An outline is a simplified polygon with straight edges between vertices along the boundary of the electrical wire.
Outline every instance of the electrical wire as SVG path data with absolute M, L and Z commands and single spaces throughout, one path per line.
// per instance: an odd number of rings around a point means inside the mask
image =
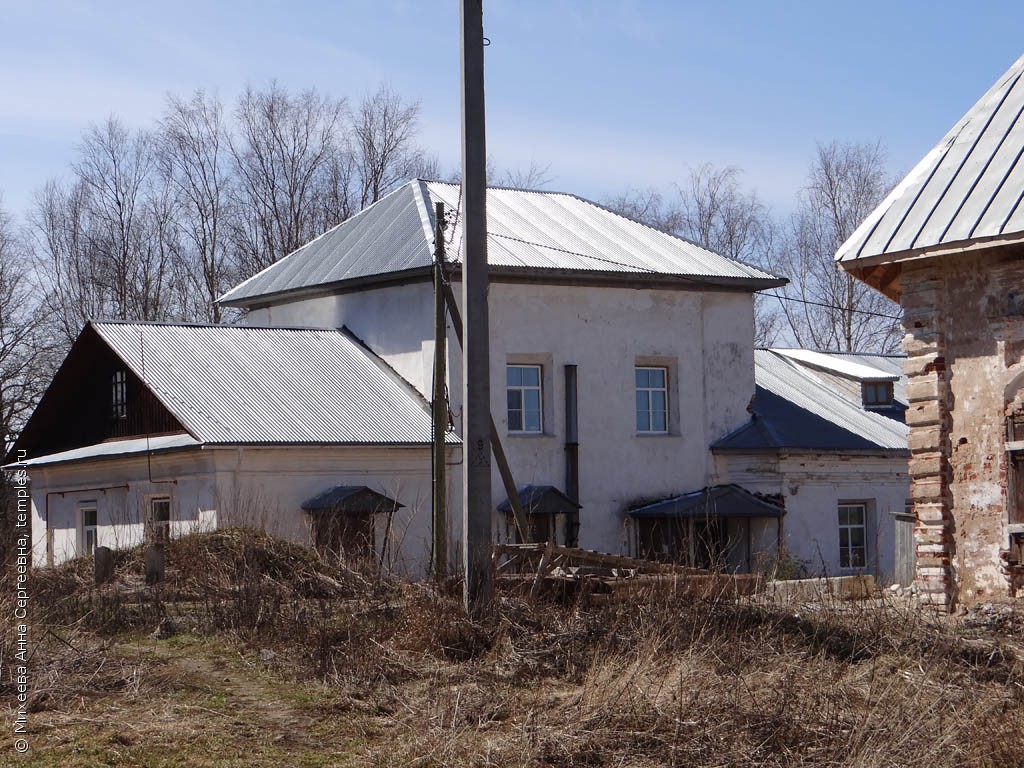
M 843 312 L 847 312 L 901 321 L 902 317 L 898 315 L 891 315 L 883 313 L 849 307 L 844 307 L 825 303 L 785 296 L 774 293 L 765 292 L 763 295 L 773 297 L 781 301 L 789 301 L 836 310 Z

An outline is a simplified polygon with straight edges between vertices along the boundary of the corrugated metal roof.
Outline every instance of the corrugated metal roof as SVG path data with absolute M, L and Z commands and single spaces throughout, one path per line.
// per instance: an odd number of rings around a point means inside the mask
M 842 262 L 997 236 L 1018 235 L 1024 232 L 1024 164 L 1021 160 L 1024 153 L 1024 57 L 1021 57 L 901 182 L 840 248 L 835 258 Z
M 363 211 L 328 231 L 226 293 L 219 300 L 224 303 L 242 303 L 243 299 L 292 291 L 315 286 L 428 267 L 432 264 L 433 242 L 432 223 L 423 199 L 423 182 L 413 181 L 394 191 Z
M 823 369 L 862 382 L 896 382 L 900 377 L 902 372 L 898 373 L 890 371 L 882 370 L 874 366 L 864 364 L 857 358 L 861 356 L 826 353 L 803 349 L 773 349 L 774 353 L 814 367 Z
M 552 485 L 536 485 L 528 484 L 517 488 L 517 496 L 520 508 L 528 514 L 547 515 L 571 512 L 575 509 L 580 509 L 580 505 L 575 502 L 562 492 Z M 507 497 L 496 507 L 500 511 L 506 513 L 512 513 L 512 505 Z
M 658 231 L 575 196 L 561 193 L 489 188 L 487 197 L 488 261 L 492 267 L 538 271 L 549 270 L 686 277 L 703 282 L 731 280 L 752 290 L 780 285 L 784 281 L 771 274 L 728 259 L 689 242 Z M 433 259 L 433 204 L 444 201 L 447 211 L 461 211 L 461 193 L 458 185 L 415 180 L 223 295 L 221 302 L 245 306 L 261 297 L 427 268 Z M 457 214 L 446 235 L 447 257 L 453 263 L 461 262 L 462 216 Z
M 709 487 L 704 489 L 628 510 L 627 514 L 632 517 L 667 518 L 743 518 L 782 517 L 786 512 L 782 506 L 768 501 L 734 484 Z
M 335 486 L 303 502 L 301 508 L 306 511 L 325 512 L 341 512 L 351 514 L 370 514 L 380 512 L 394 511 L 405 506 L 395 500 L 364 486 Z
M 201 444 L 189 434 L 155 436 L 150 438 L 137 438 L 122 440 L 113 440 L 79 448 L 46 455 L 7 465 L 5 469 L 12 469 L 21 466 L 39 466 L 142 453 L 158 452 L 197 446 Z
M 97 333 L 201 443 L 270 444 L 281 443 L 390 444 L 429 443 L 432 428 L 427 405 L 413 388 L 344 331 L 118 322 L 91 323 Z
M 734 450 L 777 448 L 833 450 L 907 450 L 907 425 L 887 416 L 863 409 L 859 398 L 853 399 L 847 392 L 796 359 L 772 350 L 755 350 L 755 372 L 756 390 L 751 421 L 715 443 L 713 448 Z M 881 356 L 862 356 L 865 362 Z M 890 367 L 894 360 L 882 357 Z

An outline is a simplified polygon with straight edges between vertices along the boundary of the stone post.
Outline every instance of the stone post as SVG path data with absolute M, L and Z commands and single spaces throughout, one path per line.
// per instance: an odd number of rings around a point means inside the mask
M 923 602 L 950 611 L 956 602 L 956 582 L 953 570 L 954 546 L 949 461 L 950 418 L 947 399 L 948 389 L 943 322 L 946 306 L 941 264 L 930 260 L 923 266 L 905 265 L 901 277 L 904 326 L 907 332 L 904 343 L 908 407 L 906 419 L 909 426 L 910 470 L 915 516 L 916 581 Z

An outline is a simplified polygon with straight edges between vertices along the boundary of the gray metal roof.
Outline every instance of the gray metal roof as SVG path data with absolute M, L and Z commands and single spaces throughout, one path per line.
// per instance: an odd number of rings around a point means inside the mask
M 572 510 L 581 508 L 579 504 L 575 502 L 562 492 L 552 485 L 536 485 L 529 484 L 518 487 L 517 496 L 520 508 L 528 514 L 547 515 L 572 512 Z M 498 505 L 497 509 L 502 512 L 509 513 L 513 512 L 511 502 L 507 498 Z
M 1024 57 L 1021 57 L 917 165 L 840 248 L 836 255 L 837 261 L 846 262 L 951 244 L 1024 233 L 1024 164 L 1021 160 L 1024 153 Z
M 120 322 L 91 323 L 96 332 L 199 442 L 217 444 L 327 443 L 340 444 L 409 444 L 430 442 L 431 426 L 427 404 L 413 388 L 344 331 Z
M 782 517 L 785 513 L 784 507 L 754 494 L 736 485 L 730 484 L 710 487 L 697 491 L 627 510 L 627 514 L 632 517 L 657 518 L 745 518 Z
M 754 290 L 783 284 L 783 279 L 721 256 L 682 239 L 658 231 L 575 196 L 561 193 L 489 188 L 487 198 L 488 263 L 497 270 L 525 270 L 541 275 L 546 271 L 651 275 L 708 283 L 721 282 Z M 432 262 L 434 203 L 444 201 L 447 211 L 461 211 L 461 193 L 458 185 L 413 180 L 373 205 L 221 296 L 221 302 L 245 307 L 268 297 L 371 279 L 385 279 L 426 270 Z M 446 234 L 447 258 L 456 265 L 461 261 L 462 235 L 461 215 L 455 214 Z
M 865 409 L 861 404 L 859 387 L 844 387 L 832 373 L 823 373 L 787 354 L 789 350 L 755 350 L 755 376 L 756 388 L 751 421 L 715 443 L 714 449 L 750 450 L 781 449 L 844 451 L 907 450 L 908 426 L 894 418 Z M 885 356 L 837 354 L 840 363 L 849 363 L 854 357 L 858 365 L 877 369 L 880 375 L 893 373 L 901 359 Z M 898 401 L 902 394 L 901 382 L 897 382 L 896 396 Z M 865 378 L 870 382 L 879 378 Z
M 393 511 L 405 506 L 390 497 L 363 486 L 334 486 L 307 500 L 300 506 L 303 510 L 311 512 L 339 512 L 351 514 L 369 514 Z
M 137 438 L 122 440 L 114 440 L 46 455 L 6 465 L 4 469 L 15 469 L 21 466 L 41 466 L 81 461 L 92 459 L 102 459 L 117 456 L 154 453 L 198 447 L 200 443 L 190 435 L 184 434 L 160 435 L 147 438 Z

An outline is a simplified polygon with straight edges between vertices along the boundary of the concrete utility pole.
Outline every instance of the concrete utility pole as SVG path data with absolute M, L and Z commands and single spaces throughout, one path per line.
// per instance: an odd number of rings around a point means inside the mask
M 461 0 L 462 162 L 464 251 L 462 277 L 464 317 L 463 400 L 463 440 L 465 456 L 463 471 L 463 520 L 465 580 L 464 598 L 467 614 L 478 615 L 489 608 L 493 592 L 490 416 L 488 277 L 486 227 L 486 153 L 485 136 L 483 0 Z
M 445 441 L 448 423 L 448 408 L 445 395 L 446 391 L 446 313 L 444 274 L 444 203 L 438 201 L 435 206 L 435 254 L 434 277 L 435 301 L 435 338 L 432 409 L 433 444 L 432 448 L 433 484 L 433 575 L 439 583 L 448 576 L 448 533 L 445 464 L 446 460 Z

